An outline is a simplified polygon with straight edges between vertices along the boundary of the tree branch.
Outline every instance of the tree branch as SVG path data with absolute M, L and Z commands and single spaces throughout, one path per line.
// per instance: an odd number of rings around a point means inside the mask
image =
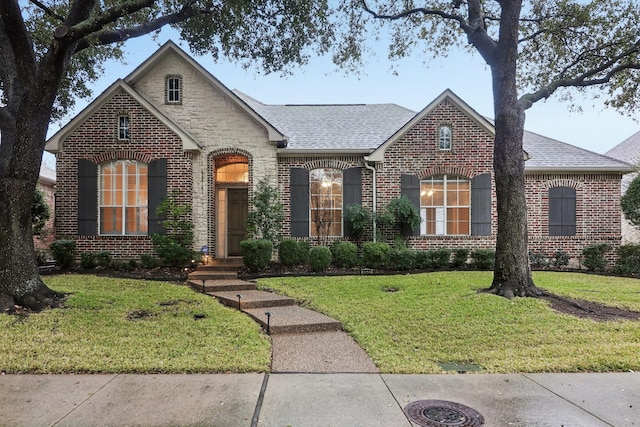
M 29 32 L 26 27 L 22 18 L 20 7 L 17 0 L 0 0 L 0 38 L 3 42 L 3 47 L 0 54 L 1 61 L 0 65 L 6 69 L 2 71 L 5 95 L 9 100 L 9 105 L 14 92 L 13 82 L 15 76 L 21 76 L 27 81 L 31 79 L 35 74 L 37 65 L 35 56 L 28 36 Z
M 553 81 L 539 90 L 529 94 L 523 95 L 518 101 L 523 109 L 528 109 L 536 102 L 547 98 L 560 88 L 565 87 L 587 87 L 607 83 L 616 75 L 627 70 L 640 69 L 640 62 L 634 61 L 628 61 L 615 66 L 620 61 L 633 55 L 640 53 L 640 40 L 637 40 L 630 48 L 600 65 L 585 72 L 573 78 L 559 78 Z M 600 74 L 607 71 L 602 77 L 596 77 Z
M 50 8 L 38 0 L 29 0 L 30 2 L 45 12 L 45 14 L 56 19 L 62 23 L 65 19 L 64 17 L 58 14 Z
M 396 14 L 391 15 L 378 13 L 372 10 L 367 4 L 366 0 L 362 0 L 361 2 L 363 9 L 375 19 L 392 20 L 397 20 L 405 18 L 418 13 L 425 15 L 430 15 L 439 16 L 445 19 L 456 21 L 465 32 L 467 32 L 467 24 L 464 18 L 460 15 L 450 14 L 438 9 L 433 9 L 421 8 L 421 7 L 405 10 Z

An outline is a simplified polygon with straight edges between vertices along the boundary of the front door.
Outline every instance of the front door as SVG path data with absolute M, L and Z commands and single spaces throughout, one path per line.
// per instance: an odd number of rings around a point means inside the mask
M 228 256 L 241 256 L 240 242 L 246 239 L 246 234 L 248 211 L 248 189 L 244 188 L 238 189 L 230 189 L 227 190 L 227 218 L 228 230 L 227 235 L 228 249 Z

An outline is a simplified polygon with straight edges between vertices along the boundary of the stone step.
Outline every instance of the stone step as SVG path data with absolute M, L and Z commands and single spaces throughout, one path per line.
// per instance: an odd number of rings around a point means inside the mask
M 228 291 L 235 292 L 240 291 L 253 290 L 257 289 L 255 283 L 253 283 L 237 279 L 229 279 L 225 280 L 187 280 L 187 285 L 191 287 L 195 292 L 208 293 Z
M 263 328 L 267 329 L 268 320 L 267 312 L 271 313 L 269 320 L 269 330 L 270 334 L 313 332 L 336 330 L 340 330 L 341 326 L 338 321 L 320 313 L 297 306 L 292 305 L 290 306 L 246 309 L 242 310 L 258 322 Z
M 211 280 L 230 280 L 237 279 L 237 270 L 229 271 L 203 271 L 198 269 L 188 275 L 188 279 L 196 281 Z
M 210 292 L 209 294 L 218 299 L 221 303 L 234 308 L 238 308 L 238 295 L 241 295 L 240 300 L 240 305 L 241 309 L 263 308 L 294 305 L 294 301 L 292 298 L 278 295 L 273 293 L 255 290 L 247 290 L 243 291 L 232 291 Z

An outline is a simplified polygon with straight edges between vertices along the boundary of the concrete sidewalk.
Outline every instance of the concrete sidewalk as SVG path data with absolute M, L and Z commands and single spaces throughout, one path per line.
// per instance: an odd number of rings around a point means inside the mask
M 172 375 L 0 375 L 0 426 L 220 426 L 345 427 L 364 426 L 405 427 L 418 426 L 409 420 L 403 410 L 411 402 L 429 399 L 452 401 L 474 409 L 484 416 L 484 426 L 541 426 L 566 427 L 615 426 L 640 426 L 640 373 L 584 374 L 521 374 L 499 375 L 476 374 L 423 375 L 344 374 L 249 374 Z M 473 425 L 477 424 L 437 424 L 432 425 Z

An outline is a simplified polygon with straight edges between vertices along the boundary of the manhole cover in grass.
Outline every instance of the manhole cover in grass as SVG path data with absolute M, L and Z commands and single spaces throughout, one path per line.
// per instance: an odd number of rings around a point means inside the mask
M 440 400 L 422 400 L 411 403 L 405 407 L 405 412 L 410 419 L 415 423 L 424 427 L 445 427 L 449 426 L 464 427 L 479 427 L 484 425 L 484 420 L 481 414 L 475 410 L 464 405 L 453 402 Z

